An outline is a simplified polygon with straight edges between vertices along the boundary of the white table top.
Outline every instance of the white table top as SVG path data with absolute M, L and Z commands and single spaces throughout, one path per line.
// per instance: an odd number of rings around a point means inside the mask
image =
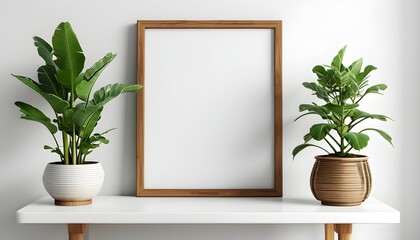
M 101 224 L 266 224 L 299 223 L 400 223 L 400 212 L 376 199 L 370 198 L 361 205 L 354 207 L 338 207 L 324 206 L 314 199 L 308 198 L 296 198 L 286 197 L 282 198 L 252 197 L 197 198 L 193 197 L 188 198 L 182 197 L 144 197 L 122 196 L 98 196 L 94 198 L 92 205 L 72 207 L 55 206 L 52 198 L 48 196 L 40 199 L 24 207 L 17 212 L 17 222 L 22 223 L 59 223 L 63 224 L 74 223 Z

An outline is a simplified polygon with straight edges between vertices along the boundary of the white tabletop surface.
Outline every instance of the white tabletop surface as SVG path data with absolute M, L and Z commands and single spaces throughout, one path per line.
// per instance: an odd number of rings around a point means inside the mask
M 305 223 L 400 223 L 400 212 L 371 197 L 360 206 L 352 207 L 339 207 L 323 206 L 316 200 L 312 198 L 297 198 L 285 197 L 281 198 L 251 197 L 198 198 L 194 197 L 144 197 L 122 196 L 98 196 L 93 199 L 92 205 L 72 207 L 55 206 L 52 198 L 48 196 L 40 199 L 24 207 L 17 212 L 17 223 L 57 223 L 118 224 L 260 224 Z

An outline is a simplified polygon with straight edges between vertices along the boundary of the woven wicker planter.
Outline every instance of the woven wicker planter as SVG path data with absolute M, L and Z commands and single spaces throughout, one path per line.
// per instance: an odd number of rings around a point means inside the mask
M 316 199 L 320 200 L 323 205 L 344 206 L 353 206 L 360 205 L 368 196 L 371 190 L 371 175 L 368 163 L 368 157 L 364 156 L 360 156 L 352 158 L 345 158 L 330 156 L 315 156 L 316 161 L 312 170 L 310 182 L 312 192 Z

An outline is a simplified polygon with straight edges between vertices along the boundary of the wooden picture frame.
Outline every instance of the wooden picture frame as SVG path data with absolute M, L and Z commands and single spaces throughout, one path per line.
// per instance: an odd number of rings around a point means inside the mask
M 273 21 L 269 20 L 262 20 L 250 21 L 246 20 L 230 21 L 209 21 L 205 20 L 193 21 L 142 20 L 139 20 L 137 24 L 138 30 L 138 71 L 137 82 L 145 87 L 137 93 L 137 166 L 136 173 L 137 183 L 136 196 L 195 196 L 199 197 L 212 196 L 282 196 L 282 22 L 278 20 Z M 145 156 L 148 150 L 145 147 L 145 138 L 148 132 L 146 128 L 145 119 L 150 109 L 145 108 L 146 97 L 150 96 L 151 92 L 148 83 L 153 80 L 147 79 L 147 61 L 146 56 L 147 40 L 146 31 L 155 29 L 165 29 L 174 30 L 189 29 L 193 30 L 229 29 L 235 30 L 248 29 L 267 29 L 272 33 L 272 37 L 270 49 L 275 52 L 270 53 L 271 69 L 272 82 L 267 84 L 273 84 L 272 101 L 271 105 L 273 129 L 270 137 L 273 142 L 271 149 L 275 153 L 271 153 L 274 159 L 271 159 L 273 166 L 272 178 L 273 182 L 272 186 L 268 188 L 246 188 L 226 188 L 222 187 L 214 188 L 205 188 L 199 187 L 195 188 L 148 188 L 145 183 L 149 180 L 144 176 L 147 176 L 146 168 L 148 161 Z M 157 178 L 164 178 L 167 174 L 163 174 Z M 163 72 L 168 71 L 164 69 L 159 69 Z M 167 167 L 163 163 L 162 168 Z M 180 170 L 184 167 L 180 165 Z M 160 150 L 164 152 L 165 148 Z

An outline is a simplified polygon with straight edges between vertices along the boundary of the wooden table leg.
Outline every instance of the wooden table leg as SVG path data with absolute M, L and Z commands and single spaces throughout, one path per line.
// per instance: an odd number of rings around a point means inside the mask
M 325 224 L 325 240 L 334 240 L 334 224 Z
M 350 240 L 352 232 L 352 224 L 334 224 L 334 229 L 338 234 L 338 240 Z
M 68 224 L 68 226 L 69 240 L 83 240 L 83 235 L 87 228 L 87 224 Z

